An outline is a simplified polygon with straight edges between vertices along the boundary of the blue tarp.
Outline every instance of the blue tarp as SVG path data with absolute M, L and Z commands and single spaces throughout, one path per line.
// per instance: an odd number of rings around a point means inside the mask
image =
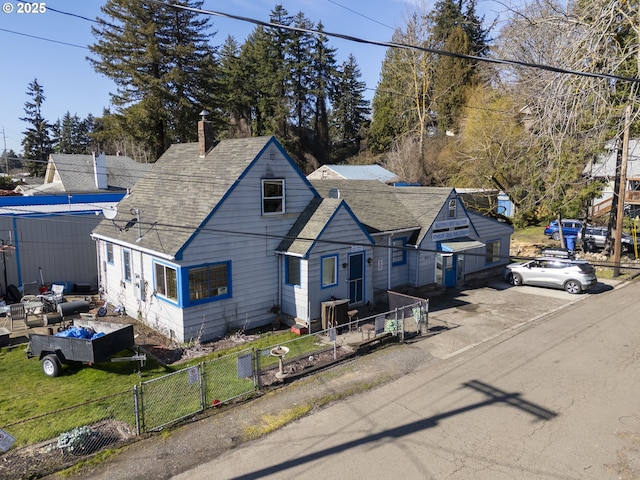
M 70 338 L 76 338 L 87 339 L 91 340 L 106 335 L 102 332 L 95 333 L 92 329 L 72 326 L 67 329 L 62 331 L 55 334 L 55 336 Z

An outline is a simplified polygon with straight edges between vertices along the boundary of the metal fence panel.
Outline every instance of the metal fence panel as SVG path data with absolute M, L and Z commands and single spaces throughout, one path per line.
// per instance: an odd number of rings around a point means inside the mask
M 141 420 L 143 431 L 153 431 L 203 410 L 202 385 L 202 365 L 197 365 L 151 380 L 142 382 L 140 390 Z
M 217 407 L 236 398 L 256 391 L 255 364 L 254 352 L 251 348 L 203 363 L 204 373 L 204 405 Z

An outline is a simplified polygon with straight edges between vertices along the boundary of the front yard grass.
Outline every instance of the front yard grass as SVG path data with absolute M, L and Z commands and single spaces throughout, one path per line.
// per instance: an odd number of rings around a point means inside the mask
M 142 382 L 158 378 L 208 361 L 206 368 L 215 372 L 215 385 L 206 394 L 212 398 L 229 398 L 251 389 L 252 379 L 237 379 L 236 356 L 231 354 L 246 350 L 267 348 L 286 343 L 290 349 L 289 358 L 322 349 L 314 335 L 301 337 L 289 331 L 264 334 L 255 340 L 229 349 L 216 351 L 186 362 L 165 367 L 148 356 L 146 364 L 138 374 L 138 362 L 115 362 L 86 366 L 79 363 L 71 363 L 63 366 L 61 375 L 53 378 L 43 374 L 38 358 L 27 359 L 25 350 L 26 344 L 0 349 L 0 388 L 2 392 L 2 407 L 0 411 L 0 429 L 9 426 L 8 430 L 17 440 L 17 447 L 44 440 L 80 425 L 86 425 L 111 416 L 109 400 L 95 402 L 99 398 L 122 394 L 128 412 L 128 403 L 132 403 L 132 391 L 134 386 Z M 278 361 L 276 357 L 262 356 L 260 360 L 262 366 L 266 367 Z M 132 410 L 124 420 L 131 425 L 136 425 Z M 45 415 L 46 421 L 27 421 Z M 73 417 L 73 411 L 82 411 L 81 415 Z M 82 408 L 72 408 L 81 404 Z

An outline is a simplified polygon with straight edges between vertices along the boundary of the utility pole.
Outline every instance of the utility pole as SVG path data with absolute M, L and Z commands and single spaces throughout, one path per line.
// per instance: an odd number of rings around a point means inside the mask
M 619 174 L 620 178 L 620 185 L 619 183 L 616 223 L 615 230 L 613 236 L 614 241 L 613 278 L 619 276 L 620 272 L 621 240 L 623 224 L 624 208 L 626 193 L 626 181 L 628 154 L 629 135 L 631 120 L 631 104 L 625 108 L 625 123 L 623 135 L 622 155 L 621 166 Z

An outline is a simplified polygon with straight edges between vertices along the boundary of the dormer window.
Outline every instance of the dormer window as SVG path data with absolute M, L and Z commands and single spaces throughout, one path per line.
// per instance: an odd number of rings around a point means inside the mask
M 284 179 L 262 179 L 262 211 L 263 215 L 267 215 L 285 213 L 285 192 Z

